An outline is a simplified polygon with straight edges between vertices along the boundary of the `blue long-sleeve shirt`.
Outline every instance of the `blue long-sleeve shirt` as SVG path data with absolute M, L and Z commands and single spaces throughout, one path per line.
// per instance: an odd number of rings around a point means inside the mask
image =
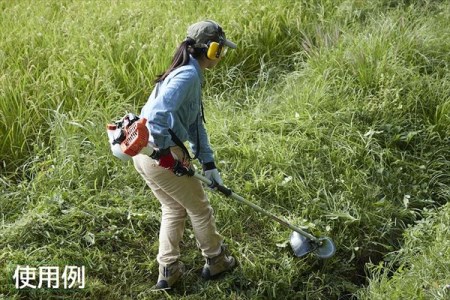
M 178 68 L 173 71 L 167 76 L 163 82 L 158 83 L 152 92 L 147 102 L 142 109 L 140 116 L 147 118 L 147 124 L 150 134 L 150 142 L 155 144 L 158 148 L 162 149 L 170 147 L 175 145 L 168 131 L 169 127 L 173 131 L 182 142 L 189 141 L 192 151 L 196 154 L 199 148 L 198 159 L 202 164 L 214 162 L 214 157 L 202 119 L 201 100 L 201 86 L 203 82 L 203 74 L 197 61 L 191 56 L 188 64 Z

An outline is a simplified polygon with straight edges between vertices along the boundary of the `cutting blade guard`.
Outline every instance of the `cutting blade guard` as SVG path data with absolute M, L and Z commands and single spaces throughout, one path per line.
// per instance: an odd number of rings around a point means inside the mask
M 313 253 L 320 258 L 324 259 L 332 257 L 335 254 L 336 248 L 332 240 L 327 237 L 317 238 L 314 240 L 307 237 L 295 231 L 290 235 L 290 244 L 295 256 L 300 257 L 304 256 L 309 253 Z

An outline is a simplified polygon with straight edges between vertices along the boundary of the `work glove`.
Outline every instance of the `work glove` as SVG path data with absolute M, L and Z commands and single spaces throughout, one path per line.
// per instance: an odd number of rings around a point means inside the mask
M 206 178 L 213 182 L 214 183 L 210 186 L 208 187 L 213 188 L 215 184 L 217 184 L 223 186 L 223 182 L 221 178 L 220 174 L 215 165 L 213 161 L 212 163 L 207 163 L 203 165 L 204 174 Z

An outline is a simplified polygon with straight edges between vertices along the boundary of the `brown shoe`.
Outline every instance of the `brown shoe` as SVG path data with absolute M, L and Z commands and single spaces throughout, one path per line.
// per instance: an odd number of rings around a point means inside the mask
M 234 268 L 236 265 L 236 261 L 234 257 L 228 254 L 228 250 L 227 252 L 226 246 L 222 245 L 221 247 L 222 251 L 218 256 L 211 258 L 206 258 L 206 263 L 203 268 L 201 276 L 206 280 L 214 279 L 219 275 Z
M 185 267 L 183 263 L 179 261 L 178 261 L 168 265 L 160 265 L 159 268 L 159 275 L 157 284 L 152 288 L 155 290 L 171 289 L 172 287 L 178 280 L 183 274 L 185 270 Z

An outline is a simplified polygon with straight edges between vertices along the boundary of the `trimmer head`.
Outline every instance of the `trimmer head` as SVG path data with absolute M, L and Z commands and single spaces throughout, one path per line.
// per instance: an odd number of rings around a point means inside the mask
M 314 252 L 314 254 L 320 258 L 329 258 L 333 256 L 336 250 L 335 246 L 331 239 L 327 237 L 321 238 L 317 238 L 316 240 L 312 240 L 306 237 L 295 231 L 290 235 L 290 244 L 293 250 L 294 254 L 298 257 L 304 256 L 309 253 Z

